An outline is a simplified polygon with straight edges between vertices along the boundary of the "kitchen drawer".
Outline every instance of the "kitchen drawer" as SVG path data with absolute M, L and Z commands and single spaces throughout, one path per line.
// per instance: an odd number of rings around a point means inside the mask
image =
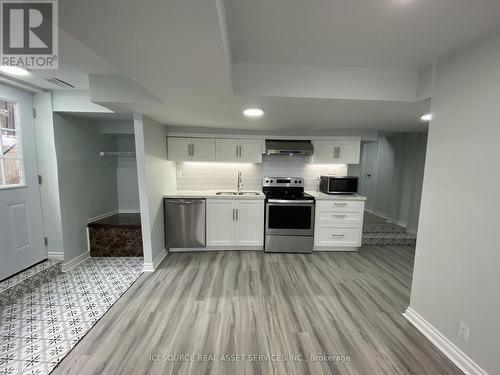
M 361 238 L 360 227 L 318 227 L 315 234 L 315 246 L 360 246 Z
M 360 224 L 362 220 L 362 212 L 350 212 L 330 211 L 325 211 L 319 210 L 321 211 L 317 211 L 317 215 L 316 218 L 318 225 L 327 224 L 337 225 L 350 224 Z
M 357 212 L 362 213 L 364 209 L 364 202 L 362 201 L 333 200 L 320 200 L 316 202 L 316 209 L 320 211 L 326 211 Z

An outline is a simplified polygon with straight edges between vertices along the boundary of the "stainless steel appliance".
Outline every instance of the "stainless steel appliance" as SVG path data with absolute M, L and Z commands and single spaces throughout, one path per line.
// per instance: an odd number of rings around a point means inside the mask
M 345 176 L 341 177 L 337 176 L 320 176 L 320 181 L 319 190 L 324 193 L 329 194 L 356 194 L 358 191 L 358 177 L 352 176 Z
M 294 177 L 265 177 L 263 180 L 263 191 L 266 196 L 265 207 L 265 242 L 264 251 L 269 252 L 312 253 L 314 239 L 314 228 L 315 198 L 304 192 L 304 182 L 302 178 Z
M 269 139 L 265 141 L 266 151 L 266 155 L 274 155 L 297 156 L 309 156 L 313 154 L 313 146 L 311 140 L 279 140 Z
M 206 246 L 206 203 L 205 199 L 164 199 L 165 221 L 165 236 L 167 248 L 197 248 Z

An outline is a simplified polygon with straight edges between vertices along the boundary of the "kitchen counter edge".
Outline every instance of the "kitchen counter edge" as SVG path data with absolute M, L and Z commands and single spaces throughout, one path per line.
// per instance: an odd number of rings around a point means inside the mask
M 163 198 L 177 198 L 184 199 L 195 198 L 218 199 L 248 200 L 265 200 L 265 195 L 259 191 L 259 195 L 215 195 L 219 191 L 225 191 L 223 190 L 215 190 L 213 191 L 178 191 L 165 194 Z
M 365 196 L 354 194 L 356 195 L 340 195 L 326 194 L 321 192 L 315 191 L 307 191 L 305 192 L 309 194 L 314 197 L 315 197 L 316 200 L 339 200 L 360 201 L 366 201 L 367 198 Z

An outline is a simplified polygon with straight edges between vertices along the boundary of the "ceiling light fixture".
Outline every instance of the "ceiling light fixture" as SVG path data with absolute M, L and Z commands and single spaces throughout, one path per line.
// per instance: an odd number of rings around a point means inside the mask
M 244 116 L 253 118 L 257 118 L 263 116 L 264 112 L 262 109 L 258 108 L 248 108 L 243 111 Z
M 420 117 L 421 121 L 427 122 L 431 120 L 432 118 L 432 114 L 430 113 L 426 114 L 425 114 Z
M 11 75 L 22 76 L 26 76 L 30 74 L 29 71 L 24 68 L 16 66 L 14 66 L 2 65 L 4 66 L 0 66 L 0 71 L 7 74 Z

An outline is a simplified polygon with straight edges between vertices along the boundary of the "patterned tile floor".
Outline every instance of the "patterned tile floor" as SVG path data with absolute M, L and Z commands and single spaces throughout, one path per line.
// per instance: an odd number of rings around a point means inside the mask
M 48 259 L 41 262 L 0 282 L 0 293 L 1 293 L 12 287 L 30 279 L 35 275 L 40 273 L 55 266 L 60 264 L 61 260 Z
M 48 374 L 134 282 L 142 274 L 143 258 L 129 258 L 109 257 L 107 258 L 92 258 L 70 271 L 56 276 L 23 295 L 9 301 L 4 307 L 0 307 L 0 375 L 35 374 Z
M 364 245 L 386 245 L 409 246 L 415 246 L 416 242 L 416 235 L 413 233 L 407 232 L 406 228 L 391 222 L 381 217 L 365 211 L 363 226 L 362 243 Z

